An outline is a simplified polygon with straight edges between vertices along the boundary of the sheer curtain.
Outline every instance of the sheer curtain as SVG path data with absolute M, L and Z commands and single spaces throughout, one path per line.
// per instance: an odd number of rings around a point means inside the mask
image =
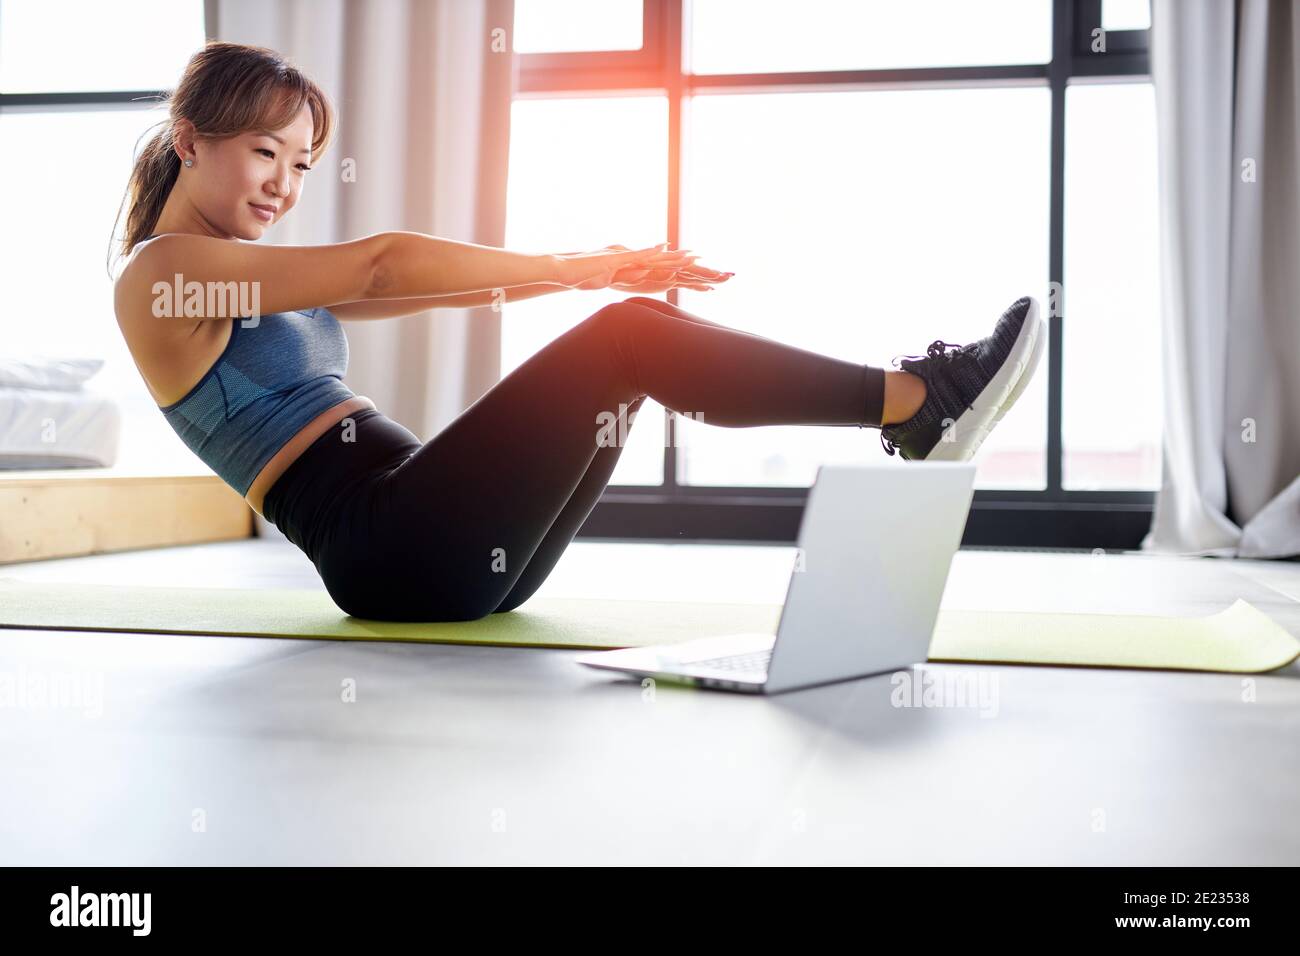
M 1145 550 L 1256 558 L 1300 556 L 1300 243 L 1300 184 L 1297 180 L 1297 135 L 1300 106 L 1300 16 L 1291 0 L 1153 0 L 1152 69 L 1157 101 L 1159 143 L 1165 391 L 1164 477 Z

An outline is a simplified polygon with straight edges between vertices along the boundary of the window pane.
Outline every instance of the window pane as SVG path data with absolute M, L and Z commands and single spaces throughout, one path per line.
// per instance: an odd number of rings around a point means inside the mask
M 595 250 L 614 243 L 640 249 L 666 240 L 666 207 L 667 103 L 663 97 L 518 100 L 513 104 L 507 203 L 506 246 L 520 251 L 555 252 Z M 628 298 L 628 293 L 605 290 L 596 292 L 571 290 L 504 305 L 502 325 L 502 375 L 508 373 L 549 342 L 608 303 Z M 648 399 L 638 413 L 610 482 L 614 484 L 662 484 L 664 429 L 662 406 Z
M 1102 28 L 1107 31 L 1130 30 L 1142 30 L 1149 29 L 1151 24 L 1150 11 L 1150 0 L 1102 0 Z
M 204 45 L 203 0 L 134 0 L 128 5 L 92 0 L 3 0 L 0 4 L 0 90 L 9 93 L 172 89 L 192 55 Z
M 684 203 L 684 242 L 709 266 L 738 273 L 726 285 L 707 293 L 682 290 L 682 307 L 711 319 L 815 351 L 888 369 L 897 355 L 923 354 L 934 339 L 962 343 L 987 335 L 1003 309 L 1024 293 L 1044 300 L 1048 267 L 1049 92 L 1045 87 L 699 96 L 690 103 Z M 682 420 L 680 478 L 695 484 L 810 485 L 819 462 L 879 461 L 884 457 L 877 429 L 773 426 L 731 430 Z M 1040 374 L 977 454 L 980 487 L 1045 487 L 1046 376 Z
M 120 401 L 123 415 L 122 444 L 117 466 L 161 472 L 211 473 L 171 430 L 147 391 L 122 338 L 113 309 L 112 286 L 105 264 L 115 217 L 127 183 L 137 137 L 166 114 L 136 106 L 72 111 L 36 111 L 19 107 L 0 112 L 0 141 L 10 147 L 0 151 L 0 182 L 22 186 L 0 190 L 0 254 L 5 266 L 6 315 L 3 320 L 3 347 L 6 355 L 38 354 L 105 359 L 105 367 L 86 383 L 87 390 L 111 394 Z
M 567 52 L 612 50 L 639 50 L 642 46 L 642 0 L 515 0 L 515 12 L 513 50 L 518 53 Z
M 823 0 L 693 0 L 689 49 L 693 72 L 706 74 L 1039 63 L 1051 60 L 1051 0 L 987 0 L 978 4 L 965 0 Z
M 1072 85 L 1067 89 L 1065 209 L 1063 423 L 1063 486 L 1077 489 L 1156 489 L 1161 475 L 1162 394 L 1155 103 L 1150 83 Z

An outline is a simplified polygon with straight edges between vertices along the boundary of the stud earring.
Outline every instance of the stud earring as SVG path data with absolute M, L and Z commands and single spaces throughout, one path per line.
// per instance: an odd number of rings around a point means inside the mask
M 192 167 L 194 164 L 194 160 L 191 158 L 184 160 L 184 165 L 187 167 Z

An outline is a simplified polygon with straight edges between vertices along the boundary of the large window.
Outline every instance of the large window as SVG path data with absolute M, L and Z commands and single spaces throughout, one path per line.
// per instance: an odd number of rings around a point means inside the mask
M 102 358 L 106 364 L 84 387 L 117 399 L 123 420 L 117 467 L 125 471 L 206 474 L 210 470 L 176 438 L 147 391 L 116 324 L 106 260 L 114 223 L 141 136 L 167 114 L 156 107 L 158 93 L 172 88 L 190 57 L 205 43 L 202 0 L 133 0 L 128 17 L 122 5 L 90 0 L 3 0 L 0 6 L 0 192 L 0 259 L 4 264 L 5 309 L 2 346 L 6 354 Z
M 793 0 L 694 0 L 689 9 L 689 68 L 695 74 L 730 74 L 1045 63 L 1051 59 L 1051 7 L 1040 0 Z
M 984 336 L 995 317 L 1025 290 L 1037 290 L 1047 270 L 1049 97 L 1044 88 L 1009 88 L 724 94 L 697 97 L 690 103 L 683 184 L 682 243 L 738 274 L 722 291 L 682 291 L 681 305 L 715 320 L 833 356 L 885 367 L 896 354 L 921 354 L 936 336 L 957 343 Z M 883 454 L 875 432 L 839 428 L 777 427 L 722 429 L 686 420 L 678 449 L 677 478 L 683 484 L 725 486 L 810 486 L 820 462 L 855 462 Z M 1001 487 L 1044 488 L 1045 389 L 1041 387 L 1025 396 L 1025 408 L 990 437 L 980 480 Z M 997 247 L 997 268 L 974 249 Z M 960 162 L 954 162 L 953 142 L 963 143 Z
M 513 114 L 506 244 L 554 251 L 669 240 L 738 275 L 713 293 L 674 291 L 671 300 L 710 319 L 850 360 L 888 367 L 893 356 L 922 353 L 933 338 L 961 342 L 982 336 L 1011 300 L 1032 293 L 1050 313 L 1050 353 L 1039 376 L 977 455 L 977 492 L 966 544 L 1134 548 L 1145 531 L 1160 473 L 1159 327 L 1154 103 L 1148 73 L 1149 5 L 1143 0 L 656 0 L 605 0 L 597 6 L 577 0 L 516 0 L 515 51 L 521 54 L 521 83 Z M 667 412 L 647 401 L 605 496 L 583 534 L 790 540 L 818 463 L 879 461 L 876 432 L 841 428 L 720 428 L 680 419 L 672 431 L 653 419 Z M 574 293 L 506 306 L 502 344 L 506 371 L 618 294 Z
M 1064 484 L 1067 489 L 1155 488 L 1159 486 L 1162 383 L 1157 243 L 1155 101 L 1150 83 L 1072 85 L 1067 91 L 1064 288 L 1069 319 L 1064 325 L 1063 412 Z

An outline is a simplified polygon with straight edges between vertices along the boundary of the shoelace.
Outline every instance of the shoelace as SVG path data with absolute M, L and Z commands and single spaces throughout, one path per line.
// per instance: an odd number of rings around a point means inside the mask
M 963 345 L 936 340 L 928 346 L 925 356 L 914 355 L 896 356 L 893 360 L 894 367 L 900 367 L 899 358 L 923 361 L 927 359 L 949 363 L 961 356 L 973 356 L 979 345 L 978 341 Z M 885 436 L 885 430 L 881 428 L 880 437 L 883 449 L 889 456 L 895 456 L 900 445 Z
M 905 358 L 919 360 L 928 359 L 942 359 L 950 362 L 960 355 L 973 354 L 980 344 L 978 341 L 963 345 L 945 342 L 941 340 L 936 340 L 929 345 L 925 356 L 902 356 Z M 897 356 L 894 361 L 897 362 Z

